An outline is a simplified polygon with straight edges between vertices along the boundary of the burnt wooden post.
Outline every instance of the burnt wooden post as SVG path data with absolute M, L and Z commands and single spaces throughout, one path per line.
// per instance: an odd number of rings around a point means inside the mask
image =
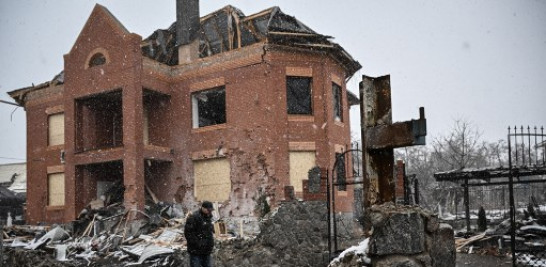
M 371 207 L 372 205 L 395 201 L 395 184 L 393 170 L 394 159 L 393 148 L 417 145 L 424 145 L 426 133 L 426 120 L 424 114 L 424 108 L 420 107 L 420 119 L 402 122 L 392 123 L 390 75 L 374 78 L 363 75 L 360 83 L 361 115 L 361 129 L 363 148 L 363 157 L 364 177 L 363 190 L 364 208 Z

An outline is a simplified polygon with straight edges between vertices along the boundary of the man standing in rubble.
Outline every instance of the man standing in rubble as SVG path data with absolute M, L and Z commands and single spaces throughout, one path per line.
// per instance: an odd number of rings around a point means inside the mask
M 199 209 L 189 215 L 186 221 L 184 232 L 185 237 L 187 241 L 187 248 L 190 255 L 190 267 L 212 267 L 211 253 L 212 253 L 214 245 L 214 239 L 213 235 L 214 229 L 212 222 L 212 215 L 213 207 L 212 203 L 208 201 L 204 201 Z

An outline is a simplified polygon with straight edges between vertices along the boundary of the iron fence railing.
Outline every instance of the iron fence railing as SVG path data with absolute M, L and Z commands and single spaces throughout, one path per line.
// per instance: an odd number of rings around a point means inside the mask
M 510 214 L 511 228 L 510 243 L 512 254 L 513 266 L 546 266 L 546 237 L 538 235 L 530 235 L 522 232 L 523 227 L 517 228 L 521 223 L 517 218 L 517 212 L 521 207 L 521 203 L 516 200 L 514 185 L 518 183 L 523 179 L 522 176 L 537 174 L 543 176 L 546 168 L 546 137 L 543 127 L 538 128 L 534 126 L 533 131 L 530 126 L 526 127 L 508 127 L 509 183 L 509 192 Z M 534 184 L 545 184 L 546 180 L 541 177 L 538 179 L 533 179 Z M 534 203 L 534 206 L 542 206 Z M 530 208 L 527 214 L 531 213 Z M 531 183 L 526 185 L 530 187 Z M 533 205 L 529 204 L 532 208 Z

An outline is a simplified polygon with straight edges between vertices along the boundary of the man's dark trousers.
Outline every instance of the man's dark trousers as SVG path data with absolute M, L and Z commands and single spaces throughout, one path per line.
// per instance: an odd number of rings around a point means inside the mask
M 190 267 L 212 267 L 211 255 L 207 254 L 203 255 L 195 254 L 190 254 Z

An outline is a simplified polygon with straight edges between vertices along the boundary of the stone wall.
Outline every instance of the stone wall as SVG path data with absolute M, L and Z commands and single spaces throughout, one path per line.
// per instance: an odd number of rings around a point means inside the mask
M 327 212 L 326 203 L 321 201 L 292 201 L 282 203 L 279 208 L 264 219 L 260 226 L 262 232 L 254 239 L 236 239 L 228 241 L 218 242 L 214 256 L 215 267 L 240 266 L 324 266 L 328 265 Z M 348 232 L 344 229 L 346 237 L 338 241 L 342 243 L 350 243 Z M 354 222 L 346 220 L 347 226 L 351 225 L 348 229 L 353 229 Z M 351 237 L 354 238 L 358 231 Z
M 373 229 L 370 239 L 369 255 L 372 260 L 372 265 L 378 267 L 454 267 L 456 255 L 453 230 L 448 224 L 441 224 L 436 216 L 428 211 L 416 206 L 396 206 L 390 203 L 378 206 L 373 206 L 370 210 L 369 219 Z

